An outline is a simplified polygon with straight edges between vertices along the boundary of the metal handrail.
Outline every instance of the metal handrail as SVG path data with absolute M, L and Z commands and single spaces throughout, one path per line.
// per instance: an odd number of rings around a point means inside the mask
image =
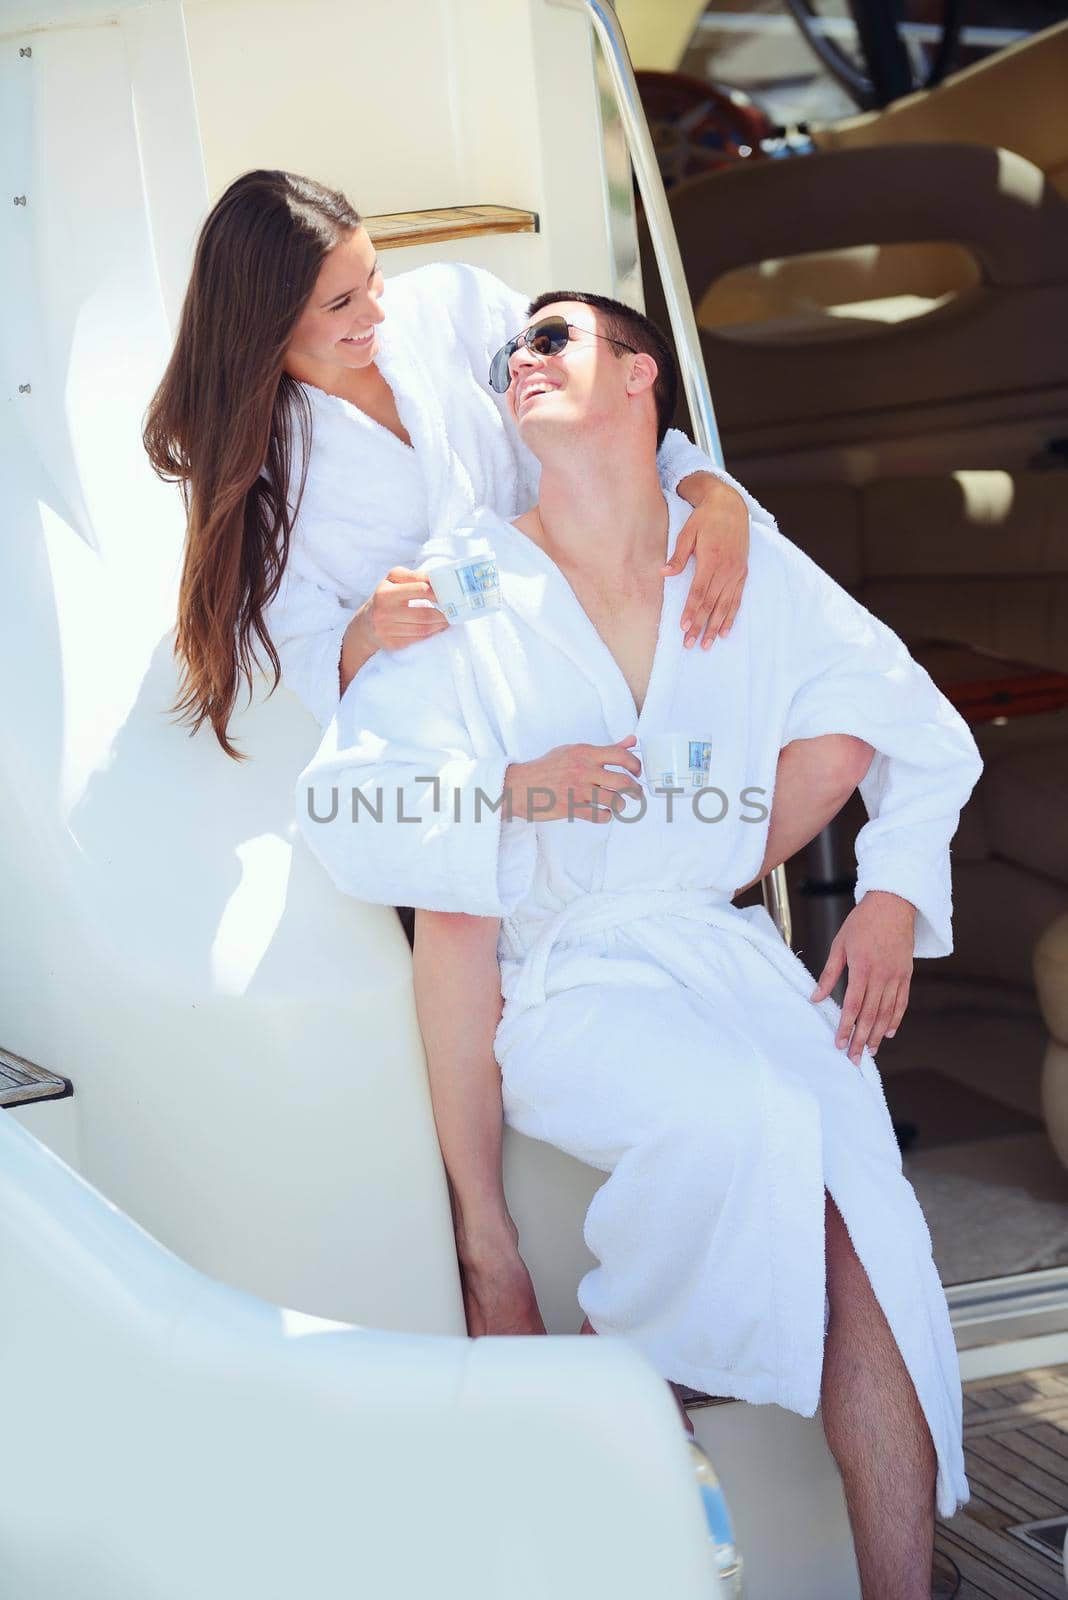
M 608 0 L 546 0 L 555 7 L 585 13 L 593 26 L 613 88 L 629 152 L 648 221 L 649 232 L 666 302 L 696 442 L 717 465 L 723 466 L 723 453 L 688 286 L 663 183 L 621 25 Z M 792 922 L 784 867 L 779 865 L 760 882 L 765 905 L 788 947 L 792 942 Z

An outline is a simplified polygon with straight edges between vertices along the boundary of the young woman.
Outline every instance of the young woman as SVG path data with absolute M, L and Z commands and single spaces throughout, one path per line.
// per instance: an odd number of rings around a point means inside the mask
M 227 755 L 244 760 L 227 733 L 238 690 L 261 670 L 260 647 L 271 664 L 274 690 L 281 676 L 324 726 L 347 686 L 375 651 L 408 648 L 447 625 L 437 611 L 409 606 L 430 588 L 410 566 L 423 542 L 484 503 L 509 520 L 536 502 L 539 470 L 486 379 L 492 355 L 526 322 L 527 300 L 482 269 L 453 263 L 424 266 L 384 283 L 372 240 L 345 196 L 285 171 L 255 171 L 235 180 L 213 208 L 200 235 L 174 353 L 147 414 L 144 441 L 155 470 L 182 485 L 189 521 L 174 649 L 183 667 L 177 709 L 195 730 L 207 721 Z M 492 922 L 419 912 L 415 945 L 416 1000 L 426 1047 L 435 1118 L 450 1186 L 470 1332 L 544 1332 L 503 1193 L 500 1167 L 501 1097 L 492 1043 L 501 1007 Z M 664 571 L 679 571 L 694 553 L 696 569 L 683 619 L 687 647 L 727 633 L 740 601 L 748 552 L 748 511 L 759 506 L 674 429 L 658 456 L 662 482 L 696 506 Z

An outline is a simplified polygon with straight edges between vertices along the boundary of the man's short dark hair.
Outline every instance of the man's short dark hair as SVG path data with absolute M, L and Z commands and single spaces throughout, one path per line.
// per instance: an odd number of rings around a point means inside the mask
M 658 368 L 653 391 L 657 416 L 657 447 L 661 444 L 675 414 L 678 390 L 677 364 L 668 342 L 658 327 L 642 313 L 620 301 L 594 293 L 569 290 L 545 292 L 532 301 L 528 309 L 528 316 L 533 316 L 546 306 L 559 302 L 578 302 L 589 306 L 599 313 L 603 332 L 608 336 L 652 357 Z M 614 346 L 617 358 L 627 353 Z

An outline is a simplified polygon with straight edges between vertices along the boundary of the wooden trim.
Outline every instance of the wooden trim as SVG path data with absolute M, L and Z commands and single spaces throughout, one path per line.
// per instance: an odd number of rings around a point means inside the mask
M 379 250 L 444 242 L 450 240 L 496 234 L 535 233 L 539 231 L 539 217 L 534 212 L 496 205 L 475 205 L 371 216 L 362 219 L 366 230 Z
M 66 1097 L 74 1093 L 70 1081 L 0 1047 L 0 1108 Z

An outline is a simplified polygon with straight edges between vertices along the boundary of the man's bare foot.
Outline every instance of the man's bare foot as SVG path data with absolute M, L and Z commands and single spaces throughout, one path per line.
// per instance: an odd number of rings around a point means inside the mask
M 461 1283 L 468 1334 L 472 1337 L 503 1335 L 530 1335 L 546 1333 L 530 1274 L 517 1252 L 510 1257 L 474 1262 L 459 1261 Z
M 690 1437 L 694 1437 L 695 1432 L 694 1426 L 685 1409 L 680 1394 L 680 1390 L 683 1386 L 668 1382 L 679 1409 L 685 1428 Z M 587 1316 L 579 1329 L 580 1334 L 597 1335 Z

